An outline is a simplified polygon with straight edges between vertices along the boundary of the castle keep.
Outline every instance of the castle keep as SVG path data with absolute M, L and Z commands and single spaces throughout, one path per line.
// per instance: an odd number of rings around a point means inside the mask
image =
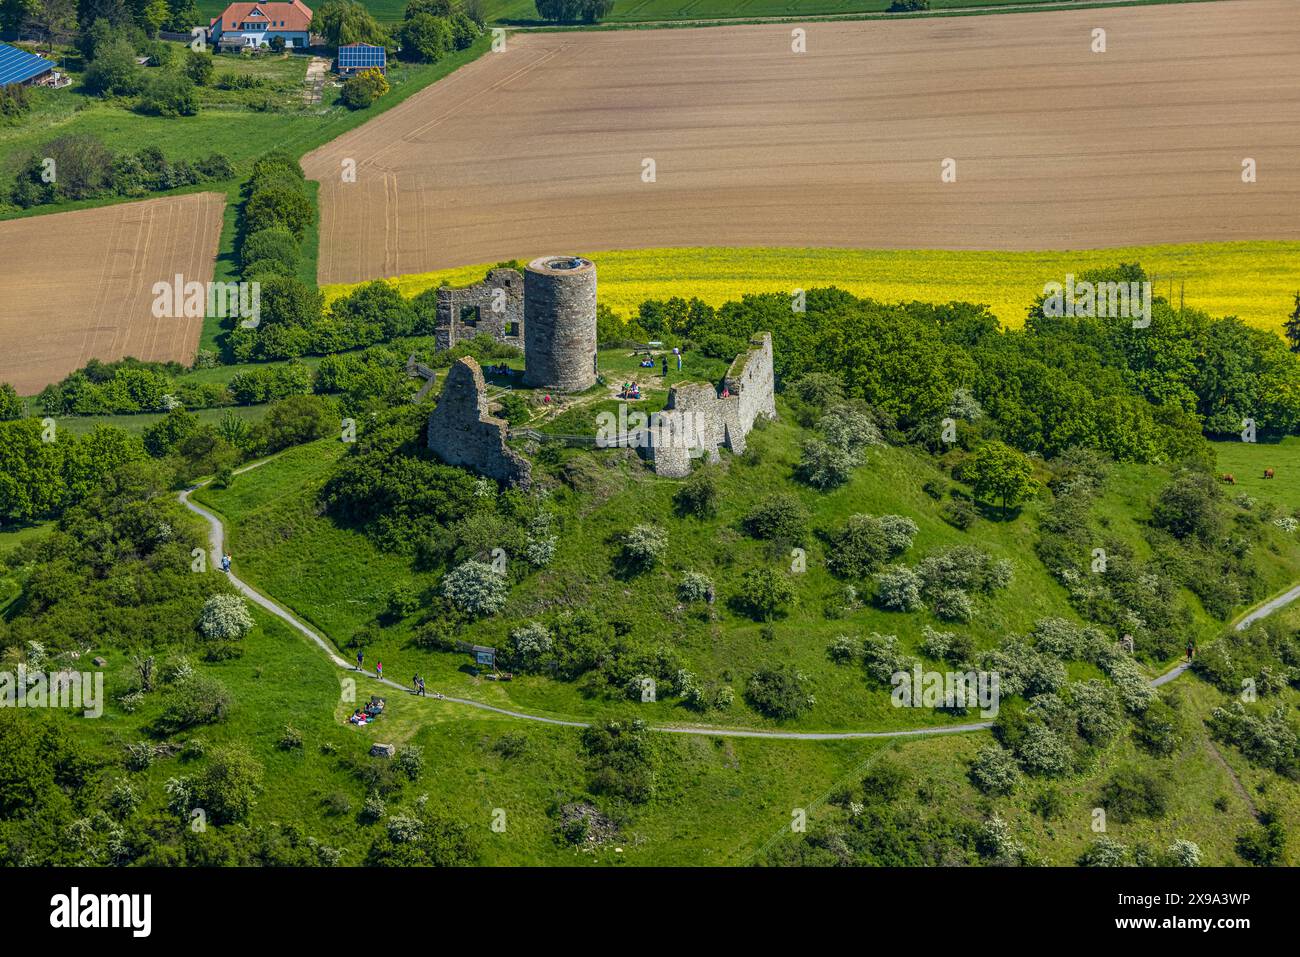
M 525 385 L 560 392 L 580 392 L 595 385 L 597 372 L 596 269 L 591 261 L 576 257 L 542 257 L 529 263 L 524 278 Z

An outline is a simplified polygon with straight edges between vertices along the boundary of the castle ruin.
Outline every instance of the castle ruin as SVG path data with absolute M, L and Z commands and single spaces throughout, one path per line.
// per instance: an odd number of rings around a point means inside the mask
M 501 341 L 523 340 L 525 350 L 524 385 L 556 392 L 580 392 L 595 385 L 597 376 L 596 271 L 591 261 L 577 257 L 545 257 L 532 261 L 523 274 L 511 269 L 493 269 L 485 282 L 458 289 L 438 290 L 439 346 L 444 348 L 481 331 Z M 776 418 L 772 334 L 763 331 L 751 339 L 749 348 L 734 359 L 720 387 L 704 382 L 682 382 L 670 389 L 666 407 L 652 417 L 651 425 L 613 443 L 638 446 L 659 476 L 680 477 L 690 475 L 692 459 L 703 456 L 717 462 L 721 447 L 742 455 L 755 420 Z M 445 379 L 442 393 L 427 422 L 427 445 L 444 461 L 515 486 L 531 484 L 530 462 L 507 445 L 508 423 L 490 415 L 483 370 L 473 358 L 462 358 L 452 366 Z
M 529 263 L 524 275 L 525 386 L 565 393 L 581 392 L 597 384 L 597 286 L 595 265 L 589 260 L 578 257 L 552 257 L 538 258 Z
M 458 359 L 447 373 L 438 403 L 429 416 L 427 428 L 427 445 L 447 464 L 468 468 L 480 474 L 514 486 L 526 487 L 531 484 L 531 467 L 529 461 L 507 446 L 508 426 L 506 422 L 490 415 L 484 377 L 480 366 L 472 357 Z
M 774 370 L 771 334 L 763 331 L 751 339 L 751 348 L 734 359 L 720 389 L 710 384 L 693 382 L 682 383 L 670 389 L 666 407 L 656 415 L 648 433 L 646 453 L 658 475 L 669 477 L 685 477 L 691 473 L 691 459 L 703 455 L 711 462 L 719 459 L 719 448 L 725 447 L 738 455 L 743 454 L 748 434 L 759 417 L 770 420 L 776 418 L 774 395 Z
M 494 268 L 489 271 L 485 280 L 465 287 L 439 287 L 436 292 L 435 340 L 438 349 L 448 349 L 460 342 L 481 334 L 487 334 L 497 341 L 518 347 L 524 348 L 524 280 L 519 271 L 509 268 Z

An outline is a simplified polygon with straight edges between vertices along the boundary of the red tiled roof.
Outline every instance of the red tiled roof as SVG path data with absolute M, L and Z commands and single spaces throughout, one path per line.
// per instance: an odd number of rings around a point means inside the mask
M 238 25 L 246 22 L 267 23 L 281 23 L 285 25 L 272 27 L 271 30 L 308 32 L 313 15 L 312 10 L 299 0 L 292 0 L 292 2 L 270 2 L 266 3 L 250 2 L 234 3 L 227 7 L 218 18 L 214 18 L 210 25 L 215 26 L 219 19 L 225 31 L 238 31 L 242 28 Z M 262 16 L 253 16 L 254 11 L 259 11 Z

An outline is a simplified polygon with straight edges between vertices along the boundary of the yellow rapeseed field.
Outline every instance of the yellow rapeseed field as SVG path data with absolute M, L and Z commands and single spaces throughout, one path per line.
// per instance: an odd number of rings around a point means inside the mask
M 1293 307 L 1293 294 L 1300 289 L 1300 242 L 1249 242 L 1243 243 L 1166 245 L 1066 252 L 1018 252 L 748 248 L 674 248 L 586 253 L 598 264 L 600 301 L 621 314 L 630 315 L 648 298 L 697 297 L 716 306 L 750 292 L 780 292 L 831 285 L 884 302 L 964 300 L 987 304 L 1007 327 L 1022 324 L 1027 307 L 1049 281 L 1064 282 L 1067 273 L 1127 262 L 1139 262 L 1153 279 L 1153 293 L 1218 316 L 1235 315 L 1254 327 L 1277 330 Z M 487 264 L 389 279 L 407 297 L 445 282 L 460 286 L 482 279 Z M 328 302 L 353 287 L 337 285 L 323 287 Z

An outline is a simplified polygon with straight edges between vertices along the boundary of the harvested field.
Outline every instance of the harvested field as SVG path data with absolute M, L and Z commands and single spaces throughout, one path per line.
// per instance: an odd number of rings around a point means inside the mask
M 0 222 L 0 344 L 0 381 L 10 382 L 21 394 L 32 394 L 94 358 L 107 361 L 129 356 L 145 360 L 190 362 L 194 357 L 203 319 L 155 318 L 152 313 L 154 283 L 174 283 L 175 275 L 205 283 L 212 279 L 225 201 L 223 194 L 201 193 Z
M 743 246 L 1043 250 L 1193 242 L 1300 238 L 1300 168 L 1300 23 L 1291 0 L 1239 0 L 1232 2 L 956 18 L 809 24 L 806 55 L 791 54 L 789 26 L 510 35 L 508 51 L 489 55 L 305 158 L 308 175 L 321 181 L 321 283 L 350 282 L 564 250 L 696 246 Z M 1108 53 L 1091 53 L 1091 30 L 1106 28 Z M 940 182 L 943 159 L 957 159 L 957 182 Z M 1258 183 L 1242 183 L 1244 157 L 1257 161 Z M 340 182 L 344 159 L 357 162 L 357 182 Z M 656 160 L 656 183 L 641 181 L 645 158 Z

